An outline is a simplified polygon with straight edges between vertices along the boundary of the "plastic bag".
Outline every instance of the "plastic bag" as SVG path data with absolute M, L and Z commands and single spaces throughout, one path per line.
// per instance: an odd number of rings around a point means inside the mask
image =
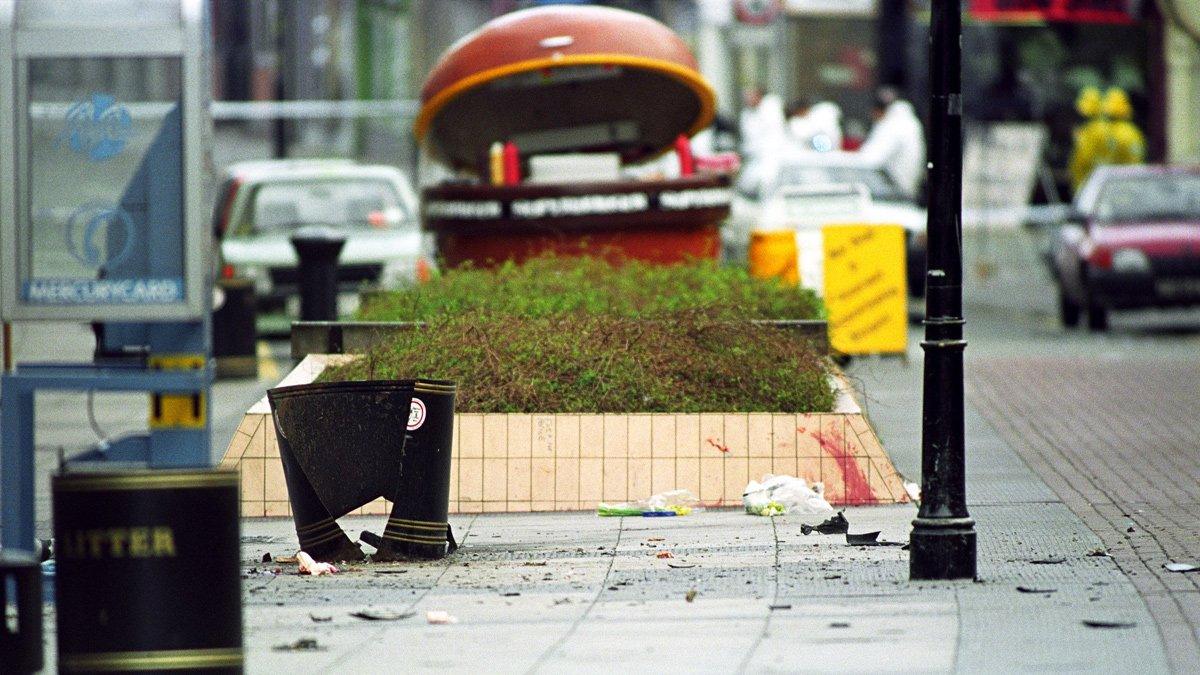
M 834 509 L 823 497 L 820 491 L 823 486 L 819 483 L 814 485 L 815 489 L 811 488 L 801 479 L 786 475 L 765 475 L 762 482 L 750 481 L 743 494 L 743 502 L 746 512 L 753 515 L 770 516 L 789 514 L 821 515 L 832 513 Z
M 637 516 L 650 517 L 673 516 L 684 516 L 690 514 L 694 509 L 699 500 L 694 494 L 685 489 L 678 489 L 654 495 L 647 499 L 634 502 L 612 503 L 602 503 L 598 505 L 597 516 Z

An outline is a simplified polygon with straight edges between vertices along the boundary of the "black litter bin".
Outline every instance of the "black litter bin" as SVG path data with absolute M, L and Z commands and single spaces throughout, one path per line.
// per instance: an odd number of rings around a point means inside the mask
M 214 312 L 212 325 L 215 368 L 217 378 L 248 378 L 257 376 L 256 334 L 257 304 L 253 282 L 248 278 L 219 279 L 216 286 L 223 297 L 222 305 Z
M 16 551 L 0 551 L 0 610 L 15 606 L 16 616 L 12 626 L 6 616 L 0 623 L 0 663 L 7 672 L 20 673 L 33 673 L 43 669 L 43 617 L 41 568 L 33 554 Z M 14 597 L 7 597 L 10 591 L 14 593 Z

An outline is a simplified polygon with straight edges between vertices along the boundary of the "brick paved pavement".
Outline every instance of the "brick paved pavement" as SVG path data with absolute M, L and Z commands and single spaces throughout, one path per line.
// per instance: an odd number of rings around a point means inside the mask
M 974 359 L 968 370 L 970 399 L 1041 478 L 1103 541 L 1109 553 L 1142 595 L 1157 622 L 1174 672 L 1200 672 L 1200 572 L 1174 574 L 1162 566 L 1171 561 L 1200 564 L 1200 364 L 1193 360 L 1148 360 L 1144 357 L 1097 359 L 1078 356 L 1035 357 Z

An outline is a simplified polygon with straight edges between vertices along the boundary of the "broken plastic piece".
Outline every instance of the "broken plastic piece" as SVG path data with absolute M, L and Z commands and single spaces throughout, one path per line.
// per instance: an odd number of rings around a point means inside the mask
M 1112 628 L 1116 629 L 1125 628 L 1131 628 L 1137 626 L 1136 622 L 1120 621 L 1094 620 L 1083 620 L 1082 623 L 1086 626 L 1092 628 Z
M 1200 570 L 1200 566 L 1184 563 L 1170 562 L 1163 565 L 1166 570 L 1173 572 L 1190 572 Z
M 1017 586 L 1016 589 L 1018 592 L 1032 594 L 1048 594 L 1055 593 L 1058 589 L 1042 589 L 1033 587 Z
M 880 531 L 855 534 L 846 533 L 845 537 L 848 544 L 855 545 L 860 545 L 876 543 L 879 535 Z
M 807 524 L 802 524 L 801 530 L 804 535 L 810 534 L 814 531 L 823 534 L 844 534 L 848 532 L 849 522 L 845 517 L 843 512 L 840 511 L 816 526 L 811 526 Z
M 296 555 L 297 560 L 299 564 L 299 573 L 315 576 L 319 576 L 327 574 L 337 574 L 338 568 L 329 563 L 315 561 L 309 554 L 303 551 L 299 551 Z
M 325 651 L 326 647 L 322 646 L 313 638 L 302 638 L 292 643 L 276 645 L 271 648 L 275 651 Z

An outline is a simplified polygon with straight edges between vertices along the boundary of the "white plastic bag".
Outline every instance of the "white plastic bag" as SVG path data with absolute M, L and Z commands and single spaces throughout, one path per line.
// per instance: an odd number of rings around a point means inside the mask
M 764 476 L 762 482 L 750 481 L 743 494 L 743 502 L 746 512 L 753 515 L 770 516 L 789 514 L 822 515 L 834 512 L 832 507 L 818 491 L 822 484 L 815 484 L 816 490 L 810 487 L 801 479 L 786 475 L 773 476 L 768 474 Z

